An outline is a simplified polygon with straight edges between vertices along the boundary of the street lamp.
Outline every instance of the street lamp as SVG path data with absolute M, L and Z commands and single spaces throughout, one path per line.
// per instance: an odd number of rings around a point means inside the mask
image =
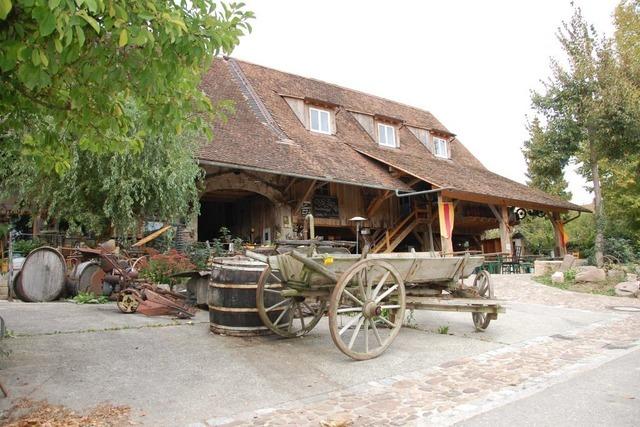
M 356 216 L 348 220 L 356 222 L 356 254 L 359 254 L 359 243 L 360 227 L 364 221 L 368 220 L 364 217 Z

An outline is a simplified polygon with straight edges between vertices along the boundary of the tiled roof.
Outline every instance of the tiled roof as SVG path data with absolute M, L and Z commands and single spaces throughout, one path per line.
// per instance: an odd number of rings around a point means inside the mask
M 236 104 L 236 114 L 225 123 L 215 125 L 213 141 L 202 145 L 199 156 L 204 161 L 255 168 L 282 174 L 300 176 L 386 189 L 407 189 L 406 184 L 390 175 L 388 165 L 401 170 L 439 187 L 452 187 L 456 192 L 488 196 L 515 203 L 520 202 L 570 210 L 586 210 L 581 207 L 503 177 L 488 170 L 455 138 L 450 142 L 451 159 L 438 159 L 403 125 L 399 132 L 400 148 L 381 148 L 361 126 L 350 111 L 395 118 L 410 126 L 414 126 L 449 135 L 454 135 L 429 112 L 403 104 L 317 80 L 303 77 L 232 59 L 217 59 L 203 80 L 202 88 L 213 100 L 232 99 Z M 325 135 L 307 131 L 283 96 L 323 101 L 338 106 L 335 116 L 336 135 Z

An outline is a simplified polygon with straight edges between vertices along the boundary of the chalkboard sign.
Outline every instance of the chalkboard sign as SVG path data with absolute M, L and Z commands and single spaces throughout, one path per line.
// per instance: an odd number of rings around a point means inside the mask
M 329 196 L 316 196 L 313 200 L 313 204 L 314 216 L 320 218 L 338 218 L 339 216 L 338 200 L 337 197 Z

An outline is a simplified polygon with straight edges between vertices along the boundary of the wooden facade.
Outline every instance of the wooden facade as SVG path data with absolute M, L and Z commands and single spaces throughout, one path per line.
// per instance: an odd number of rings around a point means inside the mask
M 316 235 L 328 240 L 355 240 L 355 223 L 350 219 L 358 216 L 366 218 L 361 226 L 370 229 L 374 252 L 406 251 L 412 248 L 419 251 L 435 251 L 447 254 L 468 250 L 486 252 L 487 246 L 482 244 L 481 237 L 486 230 L 499 229 L 502 243 L 493 248 L 491 252 L 512 253 L 511 232 L 515 220 L 509 206 L 443 197 L 441 192 L 414 179 L 406 179 L 419 190 L 435 192 L 399 198 L 394 191 L 269 173 L 219 167 L 206 167 L 206 185 L 201 197 L 202 207 L 199 219 L 191 223 L 199 240 L 209 240 L 218 236 L 218 229 L 223 226 L 229 229 L 233 235 L 255 244 L 268 244 L 278 239 L 298 239 L 304 237 L 305 216 L 309 213 L 313 214 Z M 454 207 L 454 222 L 453 235 L 448 239 L 441 236 L 438 202 L 449 201 Z

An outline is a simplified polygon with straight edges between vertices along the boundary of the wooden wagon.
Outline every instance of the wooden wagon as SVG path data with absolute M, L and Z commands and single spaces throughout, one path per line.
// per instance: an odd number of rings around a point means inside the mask
M 404 321 L 406 309 L 470 312 L 476 329 L 483 330 L 505 309 L 495 300 L 489 272 L 481 271 L 476 275 L 472 286 L 463 286 L 463 279 L 468 278 L 484 261 L 483 256 L 438 257 L 431 253 L 399 253 L 359 255 L 318 253 L 311 247 L 271 256 L 260 255 L 247 251 L 248 256 L 265 262 L 267 266 L 258 281 L 256 299 L 258 312 L 265 325 L 275 333 L 284 337 L 297 337 L 309 333 L 328 310 L 330 333 L 335 344 L 343 353 L 356 360 L 370 359 L 382 354 L 396 337 Z

